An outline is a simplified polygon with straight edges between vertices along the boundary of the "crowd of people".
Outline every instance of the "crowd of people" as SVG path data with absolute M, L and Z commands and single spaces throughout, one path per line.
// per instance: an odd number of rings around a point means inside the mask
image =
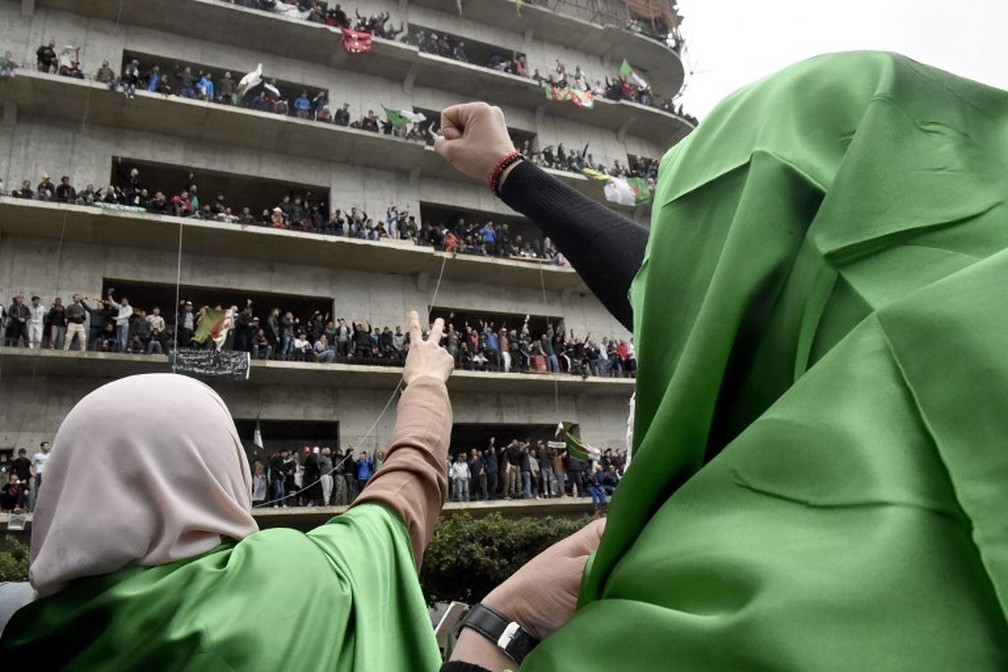
M 5 346 L 65 350 L 84 350 L 142 355 L 167 353 L 176 347 L 212 348 L 248 352 L 253 359 L 268 360 L 402 366 L 410 342 L 401 325 L 375 327 L 367 320 L 339 317 L 317 310 L 310 315 L 295 315 L 294 311 L 275 306 L 257 316 L 249 299 L 243 307 L 203 306 L 197 309 L 190 300 L 182 300 L 167 321 L 159 305 L 142 308 L 131 304 L 127 296 L 115 297 L 113 287 L 103 299 L 77 292 L 67 304 L 57 296 L 46 306 L 36 294 L 26 304 L 24 295 L 17 294 L 5 311 L 1 310 Z M 457 328 L 449 317 L 443 344 L 460 369 L 509 373 L 565 373 L 586 377 L 632 377 L 636 375 L 636 354 L 633 341 L 605 337 L 599 341 L 550 325 L 542 334 L 531 332 L 527 318 L 521 326 L 479 320 L 478 324 L 464 323 Z M 204 319 L 218 320 L 219 311 L 228 313 L 227 333 L 217 343 L 201 325 Z
M 516 51 L 494 50 L 484 62 L 472 62 L 466 49 L 464 38 L 416 26 L 406 29 L 401 22 L 397 28 L 392 25 L 388 11 L 364 17 L 357 10 L 354 22 L 338 4 L 330 8 L 327 3 L 314 0 L 298 0 L 294 2 L 279 0 L 223 0 L 231 4 L 277 12 L 335 28 L 346 28 L 390 40 L 398 39 L 402 42 L 417 47 L 420 51 L 502 72 L 529 78 L 541 83 L 552 83 L 561 88 L 571 86 L 610 100 L 627 100 L 671 112 L 696 124 L 697 120 L 683 111 L 681 104 L 677 106 L 672 99 L 655 95 L 646 82 L 640 83 L 629 77 L 617 76 L 593 81 L 583 73 L 580 66 L 576 66 L 569 78 L 565 66 L 558 59 L 554 71 L 543 77 L 537 67 L 530 72 L 525 55 Z M 677 31 L 647 22 L 628 21 L 627 29 L 666 43 L 673 51 L 680 52 L 682 40 Z
M 353 502 L 385 460 L 385 451 L 380 451 L 370 456 L 365 449 L 355 455 L 352 448 L 309 447 L 305 446 L 302 453 L 287 449 L 272 452 L 265 461 L 254 459 L 251 465 L 253 506 L 287 507 L 292 506 L 346 506 Z
M 533 446 L 530 441 L 513 440 L 503 448 L 496 446 L 495 438 L 491 438 L 488 448 L 457 452 L 448 467 L 451 490 L 450 496 L 453 501 L 482 501 L 500 499 L 535 499 L 590 496 L 597 511 L 605 508 L 626 467 L 626 451 L 607 448 L 594 460 L 577 457 L 566 449 L 541 439 Z
M 42 441 L 38 450 L 29 459 L 26 448 L 18 448 L 17 457 L 12 460 L 3 473 L 2 486 L 0 486 L 0 511 L 13 512 L 31 510 L 41 487 L 46 466 L 50 456 L 51 445 L 49 441 Z
M 563 266 L 566 262 L 549 239 L 539 236 L 523 236 L 506 223 L 499 223 L 478 215 L 460 214 L 453 222 L 420 220 L 405 207 L 389 205 L 383 215 L 373 218 L 361 207 L 338 208 L 330 211 L 326 201 L 307 190 L 294 190 L 283 195 L 275 205 L 254 213 L 250 205 L 232 207 L 225 194 L 221 193 L 205 202 L 191 172 L 177 190 L 149 188 L 144 184 L 139 169 L 133 167 L 121 184 L 96 188 L 91 182 L 79 190 L 72 185 L 69 176 L 62 176 L 57 185 L 46 172 L 35 186 L 27 179 L 9 194 L 16 198 L 89 206 L 127 208 L 131 211 L 198 219 L 247 226 L 259 226 L 380 242 L 402 241 L 453 253 L 525 260 L 539 260 Z
M 588 151 L 589 144 L 581 150 L 565 149 L 562 142 L 556 145 L 548 145 L 540 149 L 535 149 L 530 141 L 526 141 L 519 149 L 524 158 L 542 167 L 582 174 L 587 170 L 598 174 L 616 177 L 639 177 L 647 180 L 649 188 L 653 190 L 654 184 L 657 178 L 660 159 L 628 155 L 625 166 L 616 159 L 610 166 L 596 161 Z

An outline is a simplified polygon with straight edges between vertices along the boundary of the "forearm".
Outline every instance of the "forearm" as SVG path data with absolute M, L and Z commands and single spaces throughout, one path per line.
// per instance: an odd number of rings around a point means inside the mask
M 395 512 L 403 521 L 409 533 L 417 567 L 421 564 L 424 550 L 432 535 L 436 521 L 447 492 L 447 478 L 445 466 L 452 425 L 452 411 L 445 383 L 433 377 L 421 377 L 412 382 L 405 390 L 399 402 L 395 429 L 382 468 L 371 479 L 354 504 L 366 502 L 381 503 Z
M 633 329 L 632 310 L 627 297 L 630 285 L 642 262 L 648 238 L 648 229 L 574 190 L 527 161 L 521 161 L 507 174 L 501 189 L 501 198 L 507 205 L 529 217 L 557 246 L 608 310 L 628 329 Z

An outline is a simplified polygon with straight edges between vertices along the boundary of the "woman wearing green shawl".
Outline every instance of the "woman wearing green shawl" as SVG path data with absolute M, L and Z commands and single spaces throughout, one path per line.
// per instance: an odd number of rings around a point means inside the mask
M 104 385 L 80 401 L 65 418 L 57 434 L 33 521 L 30 579 L 38 599 L 15 613 L 0 637 L 0 658 L 8 670 L 52 669 L 327 670 L 354 671 L 437 670 L 441 660 L 416 572 L 446 493 L 445 460 L 453 420 L 445 383 L 452 369 L 453 358 L 438 346 L 444 324 L 439 318 L 424 341 L 416 312 L 410 315 L 411 345 L 403 376 L 405 384 L 386 461 L 348 511 L 306 534 L 286 529 L 258 531 L 251 513 L 251 481 L 248 463 L 227 406 L 211 388 L 191 378 L 166 373 L 132 376 Z
M 633 462 L 612 503 L 602 543 L 585 569 L 576 613 L 526 657 L 522 670 L 860 670 L 1008 669 L 1008 516 L 1003 512 L 1008 493 L 1008 292 L 1008 179 L 1008 94 L 888 53 L 854 53 L 813 58 L 733 94 L 662 160 L 649 233 L 579 196 L 525 161 L 510 165 L 498 181 L 499 196 L 542 226 L 613 313 L 634 330 L 639 358 Z M 499 110 L 475 103 L 445 110 L 439 152 L 471 177 L 487 180 L 511 148 Z M 500 665 L 470 650 L 469 661 Z

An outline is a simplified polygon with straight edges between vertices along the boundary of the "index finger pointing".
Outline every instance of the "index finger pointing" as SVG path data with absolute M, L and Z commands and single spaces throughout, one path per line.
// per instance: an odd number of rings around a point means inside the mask
M 420 327 L 418 314 L 416 310 L 410 311 L 408 319 L 409 324 L 410 340 L 411 344 L 416 344 L 422 342 L 422 333 Z

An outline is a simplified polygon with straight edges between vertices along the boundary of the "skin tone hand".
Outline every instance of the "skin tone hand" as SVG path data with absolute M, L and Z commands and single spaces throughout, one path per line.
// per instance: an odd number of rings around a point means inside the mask
M 518 623 L 537 639 L 542 640 L 570 619 L 574 611 L 584 567 L 589 555 L 597 549 L 605 526 L 605 519 L 599 519 L 550 547 L 527 563 L 506 581 L 485 597 L 483 603 Z M 496 672 L 517 667 L 495 644 L 469 628 L 463 628 L 451 659 L 480 665 Z
M 515 148 L 509 136 L 503 113 L 500 108 L 480 102 L 450 106 L 442 111 L 440 134 L 434 145 L 435 151 L 447 160 L 463 174 L 486 183 L 497 164 Z
M 410 337 L 410 345 L 403 372 L 403 379 L 407 386 L 417 379 L 422 377 L 429 376 L 437 378 L 443 382 L 447 381 L 454 367 L 454 359 L 447 351 L 439 345 L 443 336 L 444 322 L 440 317 L 435 321 L 426 340 L 423 337 L 417 311 L 411 311 L 408 318 Z

